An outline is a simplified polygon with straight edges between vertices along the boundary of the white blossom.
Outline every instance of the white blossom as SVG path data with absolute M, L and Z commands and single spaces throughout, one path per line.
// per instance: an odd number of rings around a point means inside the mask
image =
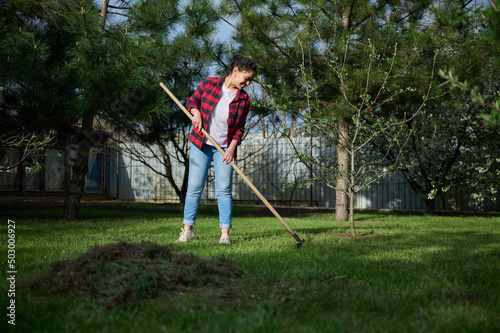
M 485 173 L 487 170 L 488 169 L 481 167 L 483 166 L 478 166 L 477 168 L 476 166 L 476 171 L 477 171 L 481 174 Z
M 474 199 L 479 201 L 480 202 L 484 201 L 484 198 L 482 194 L 479 194 L 476 193 L 472 194 L 472 196 Z

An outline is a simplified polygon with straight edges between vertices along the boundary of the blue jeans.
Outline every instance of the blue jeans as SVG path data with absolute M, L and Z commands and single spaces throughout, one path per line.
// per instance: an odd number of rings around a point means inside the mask
M 219 212 L 220 228 L 230 229 L 232 218 L 232 183 L 233 169 L 231 165 L 222 161 L 223 156 L 214 146 L 203 144 L 201 150 L 191 144 L 189 163 L 189 167 L 188 186 L 185 203 L 183 224 L 193 226 L 195 225 L 198 207 L 202 192 L 203 191 L 208 171 L 213 157 L 214 162 L 215 180 L 215 188 L 217 196 L 218 208 Z

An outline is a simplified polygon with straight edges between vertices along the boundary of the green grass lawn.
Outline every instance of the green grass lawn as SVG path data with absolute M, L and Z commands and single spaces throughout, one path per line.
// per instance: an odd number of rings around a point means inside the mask
M 347 222 L 334 222 L 333 215 L 287 218 L 286 222 L 307 242 L 297 250 L 295 241 L 276 218 L 244 216 L 242 208 L 235 211 L 230 246 L 218 246 L 219 232 L 217 215 L 199 215 L 196 227 L 196 237 L 193 241 L 173 247 L 177 252 L 190 253 L 209 259 L 228 258 L 243 269 L 245 276 L 231 282 L 224 289 L 204 288 L 172 292 L 128 306 L 104 307 L 92 297 L 65 295 L 45 295 L 28 291 L 23 284 L 34 276 L 43 273 L 53 261 L 74 259 L 94 247 L 123 241 L 138 243 L 148 241 L 164 245 L 174 243 L 180 231 L 182 216 L 176 211 L 122 211 L 119 216 L 92 209 L 82 210 L 83 219 L 71 222 L 51 217 L 60 211 L 35 210 L 19 212 L 4 210 L 0 229 L 1 253 L 0 291 L 3 313 L 0 325 L 1 332 L 9 331 L 7 312 L 7 218 L 16 221 L 16 331 L 21 332 L 496 332 L 500 331 L 500 215 L 478 216 L 422 216 L 391 213 L 355 213 L 358 238 L 348 237 L 349 227 Z

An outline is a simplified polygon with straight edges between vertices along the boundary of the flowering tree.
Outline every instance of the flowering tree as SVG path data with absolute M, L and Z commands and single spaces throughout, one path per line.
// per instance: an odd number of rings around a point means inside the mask
M 499 157 L 499 149 L 500 129 L 496 126 L 484 126 L 484 116 L 498 102 L 500 85 L 498 66 L 498 61 L 489 50 L 490 45 L 484 41 L 490 30 L 479 27 L 489 28 L 484 13 L 492 9 L 468 7 L 455 4 L 448 6 L 435 6 L 432 18 L 423 28 L 429 31 L 432 38 L 428 46 L 442 49 L 442 56 L 438 58 L 438 68 L 454 68 L 454 74 L 447 73 L 438 87 L 460 86 L 463 90 L 453 89 L 434 100 L 430 101 L 424 109 L 420 110 L 407 99 L 398 99 L 393 102 L 397 109 L 404 109 L 410 114 L 420 111 L 411 122 L 405 123 L 402 134 L 411 136 L 405 151 L 390 152 L 388 158 L 393 161 L 402 157 L 405 162 L 399 169 L 417 194 L 426 204 L 428 212 L 433 213 L 437 210 L 436 199 L 449 190 L 471 189 L 474 199 L 481 200 L 487 197 L 494 199 L 500 186 Z M 374 149 L 386 152 L 387 144 L 382 140 L 375 143 Z M 424 65 L 419 70 L 422 76 L 428 71 Z M 463 79 L 468 84 L 458 83 L 457 75 Z
M 403 130 L 404 126 L 413 121 L 432 99 L 431 95 L 433 76 L 429 77 L 427 89 L 420 98 L 420 103 L 415 105 L 416 109 L 415 114 L 403 114 L 403 118 L 393 115 L 387 115 L 383 117 L 374 117 L 374 110 L 381 110 L 392 100 L 416 93 L 416 89 L 409 86 L 404 89 L 396 87 L 403 81 L 404 74 L 396 70 L 396 56 L 402 56 L 395 45 L 391 57 L 378 57 L 374 45 L 368 44 L 372 51 L 372 55 L 367 62 L 367 70 L 364 75 L 366 86 L 359 90 L 362 98 L 358 99 L 347 93 L 343 94 L 345 106 L 352 110 L 352 115 L 349 119 L 349 135 L 345 137 L 336 124 L 339 120 L 335 117 L 317 117 L 317 111 L 321 109 L 321 102 L 315 98 L 313 82 L 312 78 L 303 67 L 303 84 L 308 96 L 308 106 L 303 112 L 295 113 L 296 117 L 302 120 L 302 130 L 304 134 L 313 133 L 317 137 L 322 137 L 327 145 L 341 145 L 349 157 L 347 169 L 340 165 L 333 156 L 315 156 L 309 153 L 309 148 L 304 149 L 294 146 L 296 157 L 310 169 L 312 176 L 307 182 L 310 186 L 317 182 L 338 190 L 342 190 L 349 199 L 349 218 L 351 234 L 356 235 L 354 220 L 354 200 L 357 193 L 386 177 L 402 166 L 404 162 L 402 158 L 403 153 L 406 149 L 410 135 Z M 348 77 L 348 73 L 342 65 L 336 67 L 332 66 L 332 71 L 338 75 L 339 81 L 344 82 Z M 345 190 L 338 187 L 338 181 L 339 175 L 348 186 Z M 373 150 L 372 146 L 381 141 L 385 143 L 383 149 Z M 383 68 L 387 70 L 384 74 L 374 78 Z M 289 137 L 288 132 L 283 130 L 283 135 Z M 408 54 L 406 59 L 413 59 Z M 346 54 L 350 47 L 346 46 Z M 340 89 L 344 91 L 349 89 Z
M 471 102 L 465 98 L 461 100 L 459 96 L 455 96 L 456 100 L 446 103 L 441 99 L 427 105 L 428 107 L 420 110 L 416 116 L 409 122 L 404 124 L 401 133 L 409 137 L 405 150 L 391 150 L 387 156 L 390 161 L 403 160 L 398 168 L 405 177 L 415 192 L 426 204 L 428 211 L 433 214 L 436 210 L 436 198 L 451 189 L 468 188 L 473 189 L 475 198 L 483 199 L 489 193 L 494 195 L 499 187 L 499 169 L 498 146 L 499 130 L 494 128 L 485 127 L 481 117 L 482 111 L 480 107 L 467 104 Z M 379 151 L 384 151 L 388 147 L 383 139 L 374 143 Z

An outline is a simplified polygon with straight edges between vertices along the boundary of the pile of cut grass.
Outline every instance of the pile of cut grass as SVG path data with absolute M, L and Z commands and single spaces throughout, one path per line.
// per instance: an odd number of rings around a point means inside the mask
M 175 290 L 185 292 L 201 288 L 219 288 L 243 276 L 243 270 L 233 263 L 225 258 L 221 258 L 213 260 L 201 258 L 193 254 L 181 253 L 176 253 L 172 250 L 172 246 L 163 246 L 150 242 L 134 243 L 121 242 L 92 248 L 86 253 L 73 260 L 65 260 L 53 262 L 45 273 L 36 276 L 27 283 L 29 290 L 44 294 L 71 294 L 79 296 L 91 296 L 106 307 L 111 307 L 119 305 L 133 305 L 145 300 L 153 299 Z

